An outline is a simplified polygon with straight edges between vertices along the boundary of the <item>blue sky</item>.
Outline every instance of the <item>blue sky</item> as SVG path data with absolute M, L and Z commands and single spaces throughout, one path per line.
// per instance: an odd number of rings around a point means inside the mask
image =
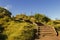
M 1 6 L 7 9 L 12 12 L 12 15 L 21 14 L 19 13 L 24 13 L 28 15 L 31 15 L 31 11 L 34 15 L 34 13 L 39 13 L 44 14 L 49 17 L 53 19 L 58 18 L 56 19 L 60 19 L 60 0 L 0 0 L 0 6 Z

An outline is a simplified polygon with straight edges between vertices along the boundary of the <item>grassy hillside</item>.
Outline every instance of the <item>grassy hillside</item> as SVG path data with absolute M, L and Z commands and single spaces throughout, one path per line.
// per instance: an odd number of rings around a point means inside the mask
M 56 31 L 58 31 L 59 33 L 60 29 L 60 20 L 53 20 L 46 16 L 42 14 L 38 13 L 37 13 L 33 15 L 29 15 L 29 16 L 25 14 L 18 14 L 20 15 L 17 14 L 16 16 L 12 16 L 11 17 L 12 13 L 5 9 L 1 7 L 0 8 L 0 39 L 3 40 L 33 40 L 34 36 L 36 30 L 33 30 L 37 28 L 35 27 L 37 27 L 34 23 L 38 22 L 36 23 L 41 23 L 49 25 L 53 25 L 51 26 L 55 27 Z

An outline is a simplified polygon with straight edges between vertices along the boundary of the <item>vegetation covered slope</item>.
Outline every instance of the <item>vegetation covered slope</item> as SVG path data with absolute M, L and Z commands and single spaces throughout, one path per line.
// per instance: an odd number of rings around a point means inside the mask
M 60 30 L 60 19 L 59 21 L 57 20 L 53 21 L 55 20 L 52 20 L 48 17 L 42 14 L 37 13 L 33 15 L 29 15 L 29 16 L 25 14 L 21 14 L 11 17 L 12 13 L 5 9 L 1 7 L 0 8 L 0 40 L 33 40 L 34 38 L 35 30 L 34 30 L 36 27 L 34 23 L 36 22 L 40 22 L 44 24 L 51 25 L 52 25 L 57 29 L 55 30 L 60 31 L 59 28 Z

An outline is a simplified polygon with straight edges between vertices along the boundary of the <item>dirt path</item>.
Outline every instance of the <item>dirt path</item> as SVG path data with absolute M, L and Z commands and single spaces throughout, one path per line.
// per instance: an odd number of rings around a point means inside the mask
M 57 36 L 45 36 L 47 37 L 43 37 L 39 40 L 60 40 Z
M 37 25 L 38 27 L 37 33 L 40 34 L 37 36 L 40 38 L 35 40 L 60 40 L 60 36 L 57 36 L 57 34 L 54 28 L 50 26 L 46 25 L 39 25 L 41 24 Z

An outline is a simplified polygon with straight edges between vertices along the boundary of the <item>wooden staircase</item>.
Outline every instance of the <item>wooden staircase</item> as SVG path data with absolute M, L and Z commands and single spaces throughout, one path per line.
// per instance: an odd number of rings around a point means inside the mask
M 56 32 L 54 28 L 49 26 L 39 26 L 38 29 L 38 34 L 40 34 L 39 38 L 40 37 L 49 36 L 56 36 Z
M 57 34 L 54 28 L 46 25 L 40 25 L 42 26 L 38 25 L 40 26 L 36 25 L 38 26 L 37 31 L 37 33 L 35 33 L 39 36 L 34 40 L 40 40 L 40 38 L 42 38 L 46 36 L 52 36 L 50 37 L 55 36 L 57 35 Z

